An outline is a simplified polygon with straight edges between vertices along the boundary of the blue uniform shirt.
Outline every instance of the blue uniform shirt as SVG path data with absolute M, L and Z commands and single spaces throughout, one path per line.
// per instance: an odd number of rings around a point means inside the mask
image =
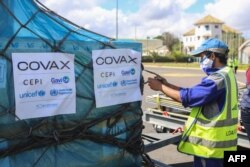
M 200 83 L 190 88 L 181 88 L 180 91 L 180 95 L 183 107 L 198 107 L 203 106 L 215 101 L 217 102 L 220 111 L 221 111 L 224 105 L 226 92 L 224 79 L 222 76 L 218 75 L 212 77 L 209 75 L 206 77 L 204 77 Z M 219 69 L 214 69 L 214 71 L 212 71 L 208 74 L 211 74 L 218 70 Z
M 250 85 L 248 85 L 246 90 L 244 92 L 241 99 L 240 104 L 241 109 L 250 109 Z

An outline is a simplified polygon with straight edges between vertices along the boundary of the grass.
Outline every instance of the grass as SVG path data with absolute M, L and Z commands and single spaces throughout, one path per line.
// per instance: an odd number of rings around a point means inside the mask
M 187 68 L 185 67 L 195 68 L 199 68 L 199 63 L 174 63 L 170 62 L 172 63 L 166 62 L 168 63 L 164 63 L 160 62 L 162 63 L 142 63 L 145 65 L 158 66 L 165 67 L 163 66 L 168 67 L 183 67 Z

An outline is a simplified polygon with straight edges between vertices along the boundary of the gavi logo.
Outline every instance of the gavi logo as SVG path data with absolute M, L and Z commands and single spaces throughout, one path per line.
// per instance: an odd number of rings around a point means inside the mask
M 128 70 L 122 70 L 121 72 L 122 76 L 126 76 L 135 75 L 135 70 L 136 69 L 132 68 Z
M 63 76 L 65 77 L 57 78 L 53 78 L 55 77 L 51 78 L 51 82 L 52 84 L 56 84 L 69 83 L 70 79 L 68 76 Z

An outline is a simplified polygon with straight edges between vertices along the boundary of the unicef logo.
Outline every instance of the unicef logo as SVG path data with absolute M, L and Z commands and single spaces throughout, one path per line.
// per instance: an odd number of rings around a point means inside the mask
M 130 71 L 131 75 L 134 75 L 135 73 L 135 69 L 133 67 Z
M 66 83 L 68 83 L 70 79 L 69 78 L 68 76 L 64 76 L 63 78 L 63 82 Z
M 39 92 L 38 90 L 38 96 L 43 97 L 41 96 L 45 96 L 45 91 L 44 90 L 40 90 Z
M 118 82 L 116 81 L 112 81 L 108 83 L 98 84 L 97 87 L 99 89 L 104 89 L 113 87 L 117 87 L 118 86 Z
M 53 96 L 57 96 L 58 94 L 58 90 L 54 89 L 50 90 L 50 95 Z
M 19 97 L 20 99 L 29 98 L 41 97 L 45 96 L 46 92 L 43 90 L 38 90 L 34 91 L 27 91 L 19 94 Z
M 118 84 L 115 80 L 113 83 L 113 87 L 116 87 Z

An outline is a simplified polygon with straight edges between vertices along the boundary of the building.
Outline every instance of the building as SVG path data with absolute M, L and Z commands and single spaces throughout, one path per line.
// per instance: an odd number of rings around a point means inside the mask
M 159 39 L 152 39 L 149 38 L 145 39 L 139 39 L 135 41 L 142 43 L 142 49 L 143 51 L 142 56 L 150 56 L 152 52 L 156 52 L 159 56 L 164 56 L 169 53 L 169 52 L 168 48 L 164 45 L 163 46 L 163 41 Z
M 238 52 L 238 57 L 239 63 L 244 64 L 250 64 L 250 40 L 247 40 L 239 47 Z
M 225 24 L 224 22 L 210 15 L 208 15 L 203 18 L 199 20 L 194 23 L 194 26 L 195 27 L 183 34 L 183 39 L 182 39 L 184 51 L 186 53 L 188 53 L 195 49 L 205 40 L 209 38 L 217 38 L 222 40 L 226 43 L 227 43 L 230 48 L 231 52 L 233 49 L 233 55 L 237 55 L 238 53 L 238 49 L 241 43 L 242 43 L 241 38 L 241 33 Z

